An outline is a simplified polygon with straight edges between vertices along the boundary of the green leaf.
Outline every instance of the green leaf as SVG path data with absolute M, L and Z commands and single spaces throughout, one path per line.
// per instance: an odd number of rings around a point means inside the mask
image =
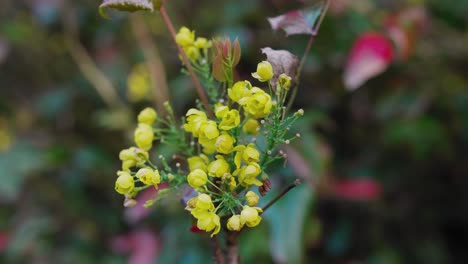
M 105 12 L 107 8 L 115 9 L 121 11 L 131 12 L 140 11 L 148 11 L 152 12 L 154 10 L 153 3 L 152 1 L 146 0 L 104 0 L 102 4 L 101 4 L 99 8 L 99 12 L 101 16 L 108 19 L 109 17 Z

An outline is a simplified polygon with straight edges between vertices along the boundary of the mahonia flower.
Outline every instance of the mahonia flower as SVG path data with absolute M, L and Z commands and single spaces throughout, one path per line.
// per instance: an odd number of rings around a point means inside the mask
M 149 125 L 153 125 L 157 118 L 157 114 L 155 110 L 153 108 L 147 107 L 140 112 L 138 116 L 138 122 L 140 123 L 144 123 Z
M 259 199 L 259 196 L 255 193 L 252 191 L 248 191 L 245 196 L 249 205 L 250 206 L 254 206 L 258 203 Z
M 221 119 L 229 110 L 228 106 L 225 105 L 221 103 L 216 103 L 218 104 L 215 104 L 214 112 L 216 117 Z
M 262 217 L 258 214 L 264 211 L 261 208 L 257 207 L 244 206 L 242 211 L 241 212 L 240 216 L 241 222 L 246 224 L 249 227 L 254 227 L 258 225 L 262 219 Z
M 207 168 L 209 161 L 208 157 L 205 155 L 201 154 L 198 156 L 194 156 L 187 159 L 188 165 L 189 165 L 189 169 L 190 171 L 194 171 L 196 169 L 200 169 L 204 171 L 205 172 L 207 172 Z
M 135 130 L 134 137 L 135 142 L 137 146 L 145 150 L 147 150 L 151 149 L 154 136 L 152 127 L 150 125 L 143 123 L 139 123 L 137 129 Z
M 245 163 L 259 162 L 260 160 L 260 155 L 259 151 L 255 148 L 253 144 L 248 144 L 247 146 L 241 145 L 235 147 L 234 150 L 237 151 L 234 161 L 237 168 L 240 168 L 242 159 Z
M 226 132 L 222 132 L 222 134 L 216 139 L 215 146 L 217 152 L 224 154 L 228 154 L 233 151 L 234 147 L 235 139 L 227 133 Z
M 229 130 L 236 127 L 240 124 L 240 116 L 238 110 L 232 109 L 234 110 L 227 111 L 222 117 L 222 119 L 219 125 L 219 128 L 222 130 Z
M 247 97 L 250 96 L 250 90 L 252 87 L 251 83 L 248 81 L 237 81 L 233 86 L 233 87 L 228 89 L 228 94 L 229 98 L 235 102 L 240 103 L 238 104 L 243 105 Z
M 249 135 L 255 135 L 259 134 L 260 130 L 260 126 L 259 122 L 255 119 L 249 118 L 245 123 L 242 129 L 244 133 L 248 134 Z
M 273 76 L 274 75 L 272 65 L 267 61 L 261 61 L 257 66 L 257 71 L 254 73 L 252 73 L 252 77 L 256 78 L 257 79 L 261 82 L 266 82 L 270 80 Z
M 211 120 L 207 120 L 209 121 L 205 121 L 200 125 L 199 132 L 199 140 L 202 145 L 203 143 L 203 141 L 210 140 L 212 140 L 218 137 L 219 135 L 219 131 L 216 122 Z
M 222 177 L 224 174 L 229 173 L 230 173 L 230 167 L 228 162 L 226 161 L 222 155 L 217 155 L 216 158 L 216 160 L 211 162 L 208 166 L 207 171 L 208 169 L 208 175 L 214 177 Z
M 198 48 L 194 46 L 189 46 L 184 48 L 184 52 L 185 52 L 190 61 L 196 61 L 200 56 L 200 52 Z
M 186 115 L 187 117 L 187 121 L 185 125 L 184 123 L 184 128 L 186 132 L 191 132 L 195 138 L 199 136 L 199 131 L 200 127 L 207 118 L 206 113 L 197 109 L 193 108 L 192 108 L 187 111 Z
M 255 87 L 251 89 L 252 95 L 247 98 L 244 106 L 244 110 L 253 117 L 256 118 L 262 118 L 266 116 L 270 113 L 272 105 L 271 96 L 261 89 L 257 87 Z
M 119 154 L 119 159 L 122 160 L 122 169 L 124 170 L 128 170 L 132 167 L 139 165 L 144 164 L 149 157 L 149 156 L 148 152 L 142 149 L 134 147 L 133 147 L 126 149 L 122 150 Z
M 280 74 L 278 78 L 278 82 L 281 88 L 288 90 L 290 88 L 291 84 L 291 82 L 292 78 L 286 74 L 284 73 L 282 74 Z
M 195 33 L 194 31 L 190 31 L 187 27 L 182 27 L 176 35 L 176 42 L 183 47 L 189 46 L 193 44 L 194 44 L 195 38 Z
M 154 170 L 150 168 L 142 168 L 136 173 L 136 177 L 139 178 L 142 183 L 146 185 L 154 185 L 157 189 L 157 187 L 161 180 L 160 174 L 158 170 Z
M 246 186 L 254 185 L 261 186 L 264 184 L 256 178 L 262 171 L 260 167 L 257 163 L 249 163 L 249 164 L 235 171 L 234 174 L 235 176 L 238 175 L 238 180 L 241 185 Z
M 203 170 L 199 169 L 196 169 L 189 173 L 188 177 L 187 175 L 187 180 L 190 186 L 194 188 L 197 188 L 202 186 L 205 185 L 208 180 L 207 175 Z
M 240 231 L 243 226 L 243 224 L 241 220 L 241 216 L 239 215 L 233 215 L 228 219 L 227 226 L 228 230 L 233 231 Z
M 213 232 L 211 235 L 211 237 L 219 233 L 221 226 L 220 221 L 220 217 L 216 214 L 213 212 L 203 212 L 198 215 L 197 227 L 201 230 L 205 230 L 203 231 L 209 232 L 213 230 Z
M 129 172 L 121 171 L 117 173 L 119 175 L 115 183 L 115 189 L 118 193 L 123 194 L 131 194 L 133 191 L 135 186 L 133 177 L 131 176 Z
M 212 42 L 207 40 L 206 38 L 201 37 L 197 37 L 194 44 L 195 46 L 196 47 L 200 49 L 207 49 L 212 47 Z

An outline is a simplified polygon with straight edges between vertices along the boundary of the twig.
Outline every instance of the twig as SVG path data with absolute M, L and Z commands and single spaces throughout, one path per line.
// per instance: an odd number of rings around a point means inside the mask
M 238 238 L 239 232 L 228 232 L 227 235 L 227 241 L 226 260 L 227 264 L 240 264 L 240 258 L 238 242 Z
M 296 187 L 300 185 L 301 183 L 302 182 L 298 179 L 296 179 L 293 184 L 290 185 L 286 188 L 271 201 L 265 206 L 262 208 L 263 212 L 264 212 L 276 202 L 291 190 Z
M 151 81 L 154 91 L 154 98 L 158 112 L 162 114 L 167 112 L 163 104 L 169 100 L 169 92 L 164 65 L 161 63 L 161 59 L 158 51 L 156 43 L 152 40 L 150 34 L 146 25 L 144 21 L 140 15 L 136 14 L 131 16 L 131 23 L 134 34 L 137 41 L 140 47 L 143 52 L 148 67 L 151 74 L 150 75 Z
M 197 92 L 203 104 L 205 109 L 210 117 L 214 119 L 214 115 L 212 111 L 207 98 L 205 94 L 198 78 L 195 73 L 191 64 L 186 54 L 180 45 L 176 42 L 176 32 L 172 23 L 168 15 L 164 6 L 161 6 L 160 11 L 164 21 L 177 47 L 182 58 L 182 60 L 188 71 L 190 75 L 195 86 Z
M 213 250 L 213 262 L 216 264 L 225 264 L 224 256 L 221 247 L 220 242 L 217 235 L 211 239 Z

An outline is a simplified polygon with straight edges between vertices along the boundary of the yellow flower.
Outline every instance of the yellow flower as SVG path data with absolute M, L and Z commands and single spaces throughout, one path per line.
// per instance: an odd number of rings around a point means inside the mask
M 233 87 L 228 89 L 228 95 L 230 99 L 242 105 L 247 97 L 250 96 L 250 90 L 252 87 L 251 83 L 248 81 L 237 81 L 233 86 Z
M 208 175 L 214 177 L 222 177 L 224 174 L 229 173 L 230 173 L 230 169 L 229 164 L 224 158 L 223 156 L 219 155 L 216 156 L 217 159 L 209 164 L 207 170 L 208 168 Z
M 257 66 L 257 71 L 254 73 L 252 73 L 252 76 L 257 79 L 261 82 L 265 82 L 270 80 L 273 76 L 274 75 L 272 65 L 267 61 L 261 61 Z
M 206 194 L 202 193 L 198 195 L 195 207 L 197 209 L 212 211 L 214 210 L 214 205 L 212 201 L 210 196 Z
M 260 126 L 259 122 L 255 119 L 250 118 L 250 119 L 247 120 L 243 127 L 243 132 L 250 135 L 255 135 L 259 134 L 260 130 Z
M 229 182 L 229 188 L 231 191 L 236 190 L 234 189 L 238 186 L 237 185 L 235 178 L 231 176 Z
M 211 140 L 217 138 L 219 135 L 219 130 L 218 130 L 216 122 L 211 120 L 209 120 L 203 122 L 200 127 L 199 132 L 200 141 L 207 140 Z
M 138 122 L 140 123 L 144 123 L 150 125 L 151 125 L 155 122 L 157 118 L 157 114 L 155 110 L 153 108 L 149 107 L 147 107 L 140 112 L 138 116 Z
M 237 151 L 234 161 L 236 165 L 237 168 L 240 168 L 241 162 L 242 160 L 247 163 L 258 162 L 260 161 L 260 155 L 259 151 L 255 148 L 253 144 L 246 145 L 248 146 L 240 145 L 235 147 L 234 150 Z
M 235 142 L 235 139 L 225 132 L 221 132 L 223 133 L 216 139 L 215 146 L 217 152 L 224 154 L 228 154 L 232 151 L 234 147 L 233 146 Z
M 291 84 L 291 82 L 292 78 L 286 74 L 284 73 L 282 74 L 280 74 L 278 78 L 278 82 L 281 88 L 288 90 L 290 88 Z
M 133 177 L 127 172 L 118 172 L 119 175 L 115 183 L 115 189 L 118 193 L 123 194 L 129 194 L 133 192 L 135 186 Z
M 227 226 L 228 230 L 233 231 L 240 231 L 243 226 L 242 222 L 241 221 L 241 216 L 239 215 L 233 215 L 228 219 Z
M 205 112 L 199 110 L 194 108 L 190 108 L 186 114 L 187 118 L 187 121 L 185 125 L 184 123 L 184 128 L 186 132 L 191 132 L 195 138 L 199 136 L 199 129 L 203 122 L 207 120 L 207 116 L 206 116 Z
M 207 180 L 208 180 L 207 175 L 203 170 L 199 169 L 195 169 L 194 171 L 190 172 L 187 178 L 187 180 L 190 186 L 194 188 L 197 188 L 202 186 L 206 184 Z
M 145 150 L 149 150 L 152 146 L 152 144 L 154 137 L 153 131 L 151 126 L 147 124 L 143 123 L 139 123 L 137 129 L 135 130 L 134 137 L 136 145 L 141 148 Z
M 221 103 L 217 103 L 215 106 L 215 114 L 217 118 L 222 118 L 229 110 L 228 106 L 226 106 Z
M 185 52 L 190 61 L 196 61 L 200 56 L 200 52 L 198 48 L 194 46 L 188 46 L 184 48 L 184 52 Z
M 211 48 L 212 44 L 212 42 L 207 40 L 206 38 L 201 37 L 197 37 L 197 38 L 194 44 L 197 48 L 202 49 L 207 48 Z
M 250 206 L 254 206 L 258 203 L 259 199 L 259 196 L 255 193 L 252 191 L 248 191 L 245 196 L 249 205 Z
M 202 152 L 208 155 L 209 155 L 213 154 L 216 150 L 216 145 L 215 147 L 216 139 L 212 139 L 214 140 L 205 141 L 204 140 L 202 144 L 201 142 L 199 143 L 201 144 L 203 148 Z
M 192 171 L 196 169 L 200 169 L 204 171 L 205 172 L 207 172 L 207 165 L 209 161 L 208 157 L 205 155 L 202 154 L 198 156 L 194 156 L 187 159 L 190 171 Z
M 241 222 L 246 224 L 249 227 L 254 227 L 258 225 L 262 219 L 259 213 L 263 212 L 261 208 L 257 207 L 244 206 L 242 211 L 241 212 L 240 216 Z
M 249 163 L 248 165 L 244 166 L 240 169 L 236 170 L 233 175 L 238 175 L 238 180 L 241 185 L 245 186 L 249 186 L 253 184 L 258 186 L 262 186 L 262 182 L 255 178 L 262 172 L 260 171 L 262 171 L 260 167 L 257 163 Z
M 209 232 L 213 230 L 213 232 L 211 235 L 211 237 L 219 233 L 221 225 L 220 222 L 220 217 L 214 213 L 212 212 L 202 212 L 204 213 L 200 213 L 199 218 L 198 216 L 197 227 L 201 230 L 205 230 L 203 231 Z
M 262 118 L 266 116 L 270 113 L 272 105 L 271 96 L 261 89 L 256 87 L 255 87 L 251 89 L 252 95 L 250 96 L 246 99 L 246 103 L 244 106 L 244 110 L 253 117 L 256 118 Z
M 128 77 L 127 84 L 128 88 L 127 93 L 129 100 L 133 102 L 138 102 L 144 99 L 150 94 L 151 90 L 151 84 L 150 75 L 148 69 L 145 64 L 139 64 L 134 66 L 131 72 Z
M 158 170 L 154 170 L 150 168 L 142 168 L 136 173 L 136 177 L 140 179 L 143 184 L 148 185 L 154 185 L 157 189 L 157 186 L 160 182 L 161 178 Z
M 194 31 L 190 31 L 187 27 L 182 27 L 176 35 L 176 42 L 183 47 L 185 47 L 194 44 L 195 37 L 195 33 Z
M 124 170 L 128 170 L 132 167 L 139 165 L 141 165 L 145 163 L 149 156 L 148 152 L 144 150 L 139 148 L 132 147 L 127 149 L 122 150 L 119 154 L 119 159 L 122 160 L 122 169 Z
M 236 127 L 240 124 L 240 116 L 238 110 L 232 109 L 234 110 L 227 111 L 222 117 L 222 119 L 219 125 L 219 128 L 222 130 L 229 130 Z

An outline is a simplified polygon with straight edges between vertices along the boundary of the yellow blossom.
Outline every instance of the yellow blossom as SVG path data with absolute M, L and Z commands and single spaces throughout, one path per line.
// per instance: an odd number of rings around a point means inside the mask
M 224 174 L 229 173 L 230 173 L 230 169 L 229 164 L 224 158 L 224 157 L 220 155 L 216 155 L 216 160 L 211 162 L 208 166 L 208 175 L 214 177 L 222 177 Z
M 194 31 L 190 31 L 187 27 L 182 27 L 176 35 L 176 42 L 183 47 L 185 47 L 194 44 L 195 38 L 195 33 Z
M 226 106 L 221 103 L 217 103 L 215 106 L 215 114 L 217 118 L 222 118 L 229 110 L 228 106 Z
M 282 74 L 280 74 L 278 78 L 278 82 L 281 88 L 288 90 L 290 88 L 291 84 L 291 82 L 292 78 L 286 74 L 284 73 Z
M 222 117 L 222 119 L 219 125 L 219 128 L 222 130 L 229 130 L 236 127 L 240 124 L 240 116 L 238 110 L 232 109 L 234 110 L 227 111 Z
M 260 126 L 259 122 L 255 119 L 249 118 L 245 123 L 243 127 L 243 132 L 250 135 L 255 135 L 259 134 L 260 130 Z
M 249 186 L 253 184 L 258 186 L 262 186 L 262 182 L 255 178 L 262 172 L 260 171 L 262 171 L 260 167 L 257 163 L 249 163 L 248 165 L 244 166 L 240 169 L 236 170 L 234 173 L 235 176 L 238 175 L 238 180 L 241 185 L 245 186 Z
M 228 230 L 233 231 L 240 231 L 243 226 L 242 222 L 241 221 L 241 216 L 239 215 L 233 215 L 228 219 L 227 226 Z
M 184 128 L 186 132 L 191 132 L 195 138 L 199 136 L 199 131 L 200 127 L 205 120 L 206 122 L 207 118 L 206 113 L 197 109 L 193 108 L 192 108 L 187 111 L 186 115 L 187 117 L 187 121 L 185 125 L 184 123 Z
M 242 105 L 247 97 L 250 96 L 250 90 L 252 87 L 251 83 L 248 81 L 237 81 L 233 86 L 233 87 L 228 89 L 228 95 L 230 99 Z
M 217 138 L 219 135 L 219 131 L 216 122 L 211 120 L 207 120 L 209 121 L 205 121 L 200 125 L 199 134 L 200 141 L 207 140 L 211 140 Z
M 134 147 L 133 147 L 126 149 L 122 150 L 119 154 L 119 159 L 122 160 L 122 169 L 124 170 L 128 170 L 132 167 L 143 164 L 145 163 L 149 156 L 148 152 L 142 149 Z
M 211 232 L 213 229 L 213 233 L 211 235 L 211 237 L 219 233 L 221 225 L 220 222 L 220 217 L 214 213 L 212 212 L 203 212 L 199 214 L 199 215 L 197 223 L 197 227 L 201 230 L 203 230 L 207 232 Z
M 127 84 L 128 88 L 127 92 L 129 100 L 133 102 L 137 102 L 141 101 L 146 98 L 147 98 L 151 91 L 151 84 L 150 75 L 148 69 L 145 64 L 137 64 L 132 70 L 128 77 Z
M 194 156 L 187 159 L 190 171 L 192 171 L 196 169 L 200 169 L 204 171 L 205 172 L 207 172 L 207 165 L 209 162 L 208 157 L 205 155 L 202 154 L 198 156 Z
M 214 210 L 214 205 L 212 201 L 210 196 L 206 194 L 202 193 L 198 195 L 195 207 L 196 209 L 212 211 Z
M 188 46 L 184 48 L 184 51 L 191 62 L 196 61 L 200 56 L 200 52 L 198 48 L 194 46 Z
M 259 199 L 259 196 L 255 193 L 252 191 L 248 191 L 245 196 L 249 205 L 250 206 L 254 206 L 258 203 Z
M 252 73 L 252 76 L 257 79 L 261 82 L 265 82 L 270 80 L 273 76 L 274 75 L 272 65 L 267 61 L 261 61 L 257 66 L 257 71 L 254 73 Z
M 262 219 L 262 217 L 258 214 L 262 212 L 263 212 L 261 208 L 257 207 L 244 206 L 242 212 L 241 210 L 240 218 L 241 222 L 246 224 L 249 227 L 254 227 L 258 225 Z
M 244 110 L 253 117 L 256 118 L 262 118 L 266 116 L 270 113 L 272 105 L 271 96 L 261 89 L 256 87 L 255 87 L 251 89 L 252 95 L 247 98 L 244 106 Z
M 235 142 L 235 139 L 227 133 L 226 132 L 222 132 L 222 134 L 216 139 L 215 146 L 217 152 L 224 154 L 228 154 L 232 151 L 234 147 L 233 146 Z
M 212 42 L 207 40 L 206 38 L 201 37 L 197 37 L 194 44 L 196 47 L 200 49 L 211 48 L 212 44 Z
M 239 168 L 242 160 L 247 163 L 258 162 L 259 162 L 260 158 L 260 154 L 258 150 L 255 148 L 253 144 L 248 144 L 247 146 L 241 145 L 235 147 L 234 150 L 237 151 L 234 161 L 236 165 L 237 168 Z
M 153 131 L 151 126 L 147 124 L 143 123 L 139 123 L 137 129 L 135 130 L 134 137 L 136 145 L 141 148 L 145 150 L 149 150 L 152 146 L 152 144 L 154 137 Z
M 207 175 L 203 170 L 199 169 L 195 169 L 194 171 L 190 172 L 188 176 L 187 175 L 187 180 L 190 186 L 194 188 L 197 188 L 202 186 L 206 184 L 207 180 L 208 180 Z
M 155 122 L 157 118 L 157 114 L 155 110 L 153 108 L 149 107 L 147 107 L 140 112 L 138 116 L 138 122 L 140 123 L 144 123 L 150 125 L 151 125 Z
M 133 177 L 127 172 L 119 172 L 119 175 L 115 183 L 115 189 L 118 193 L 123 194 L 129 194 L 133 192 L 135 186 Z
M 209 155 L 213 154 L 216 150 L 216 145 L 215 147 L 216 139 L 212 139 L 214 140 L 204 141 L 199 143 L 202 145 L 203 149 L 202 151 L 207 155 Z
M 150 168 L 142 168 L 136 173 L 136 177 L 139 178 L 142 183 L 146 185 L 154 185 L 157 189 L 157 187 L 160 182 L 161 178 L 158 170 L 154 170 Z

